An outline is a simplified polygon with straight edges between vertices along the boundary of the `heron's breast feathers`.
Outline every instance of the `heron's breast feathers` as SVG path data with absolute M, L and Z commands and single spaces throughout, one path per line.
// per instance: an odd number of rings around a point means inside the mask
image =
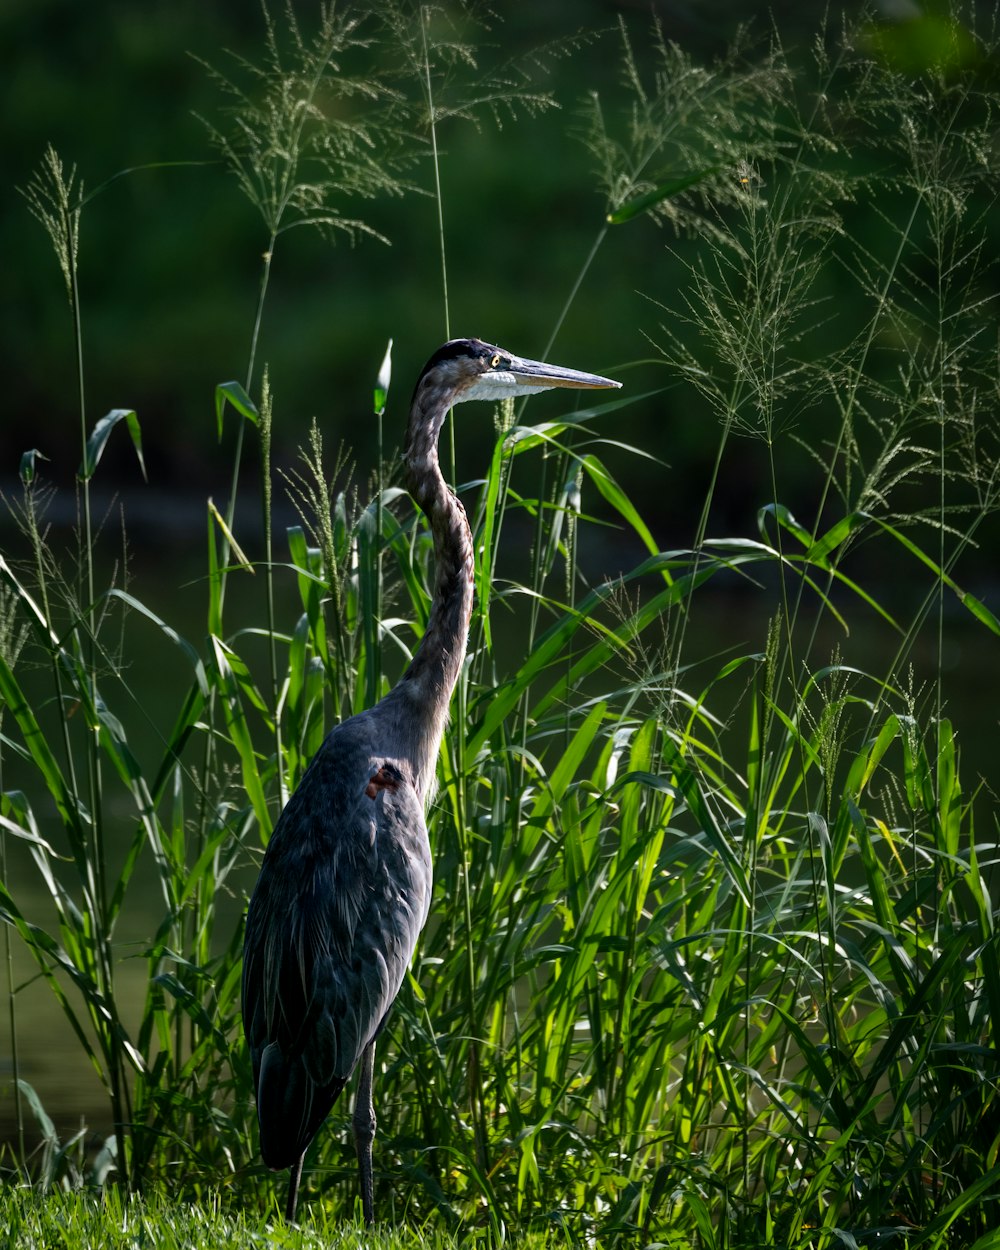
M 277 825 L 248 913 L 244 960 L 244 1020 L 256 1072 L 266 1048 L 275 1043 L 287 1060 L 301 1064 L 310 1081 L 322 1087 L 347 1079 L 367 1044 L 374 1037 L 399 990 L 430 905 L 431 869 L 421 802 L 401 770 L 388 762 L 367 769 L 360 793 L 332 828 L 330 807 L 321 801 L 324 787 L 314 787 L 311 799 L 298 790 Z

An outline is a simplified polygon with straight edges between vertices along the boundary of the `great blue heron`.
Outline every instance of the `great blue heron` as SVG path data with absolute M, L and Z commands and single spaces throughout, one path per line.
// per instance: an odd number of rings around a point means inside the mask
M 365 1223 L 373 1223 L 372 1143 L 376 1127 L 372 1091 L 375 1040 L 396 997 L 428 913 L 433 879 L 424 815 L 452 693 L 465 655 L 473 592 L 473 548 L 465 510 L 446 485 L 438 461 L 438 438 L 448 409 L 461 401 L 501 399 L 561 387 L 589 389 L 621 386 L 611 379 L 528 360 L 474 338 L 447 342 L 426 363 L 413 393 L 403 461 L 409 492 L 428 518 L 434 544 L 435 582 L 427 628 L 402 678 L 379 703 L 331 729 L 274 827 L 247 914 L 242 990 L 244 1028 L 252 1060 L 263 1162 L 272 1170 L 291 1169 L 285 1218 L 294 1221 L 304 1153 L 360 1059 L 360 1069 L 353 1120 Z

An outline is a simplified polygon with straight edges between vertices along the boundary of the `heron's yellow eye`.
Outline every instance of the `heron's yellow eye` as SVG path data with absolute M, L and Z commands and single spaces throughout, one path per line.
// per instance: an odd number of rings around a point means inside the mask
M 500 366 L 502 358 L 499 354 L 494 354 L 491 360 L 490 365 L 491 369 L 496 369 Z

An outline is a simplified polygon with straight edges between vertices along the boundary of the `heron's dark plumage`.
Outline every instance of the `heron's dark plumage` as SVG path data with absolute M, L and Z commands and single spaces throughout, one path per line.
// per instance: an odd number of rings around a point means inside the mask
M 403 765 L 359 748 L 358 741 L 376 737 L 379 718 L 374 710 L 342 723 L 329 734 L 275 827 L 247 916 L 243 980 L 244 1023 L 257 1087 L 262 1156 L 269 1168 L 287 1168 L 301 1156 L 340 1093 L 367 1045 L 375 1038 L 400 987 L 430 905 L 431 869 L 422 804 Z M 391 771 L 400 779 L 394 785 L 371 786 L 371 779 Z
M 286 1214 L 294 1219 L 303 1154 L 356 1067 L 360 1072 L 354 1118 L 365 1220 L 373 1222 L 371 1146 L 375 1125 L 371 1088 L 375 1041 L 401 985 L 429 910 L 432 879 L 424 810 L 434 783 L 436 763 L 451 696 L 464 659 L 472 604 L 473 546 L 464 508 L 445 483 L 438 462 L 438 438 L 449 407 L 465 400 L 564 386 L 595 387 L 619 385 L 602 378 L 520 359 L 475 338 L 449 341 L 432 356 L 416 382 L 407 431 L 403 463 L 409 491 L 428 519 L 434 543 L 435 581 L 427 628 L 401 680 L 377 705 L 341 723 L 328 734 L 276 824 L 248 910 L 242 983 L 244 1028 L 253 1065 L 262 1155 L 269 1168 L 292 1168 Z

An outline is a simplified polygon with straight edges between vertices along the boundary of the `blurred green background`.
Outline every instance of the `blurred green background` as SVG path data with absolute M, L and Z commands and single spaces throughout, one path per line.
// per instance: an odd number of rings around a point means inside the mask
M 134 407 L 141 419 L 150 473 L 147 501 L 170 491 L 170 509 L 134 504 L 129 519 L 133 540 L 171 538 L 170 513 L 179 521 L 189 496 L 200 521 L 203 496 L 223 491 L 230 447 L 217 447 L 212 400 L 215 383 L 244 376 L 266 235 L 257 215 L 224 170 L 197 114 L 219 119 L 220 96 L 196 55 L 225 70 L 232 65 L 224 49 L 260 59 L 263 19 L 254 3 L 101 3 L 8 0 L 0 13 L 6 168 L 0 211 L 6 261 L 2 286 L 4 417 L 0 430 L 0 480 L 11 483 L 22 450 L 37 445 L 50 459 L 45 475 L 60 486 L 71 485 L 80 456 L 70 318 L 62 283 L 46 237 L 15 188 L 25 185 L 50 142 L 90 191 L 123 169 L 163 162 L 205 163 L 139 171 L 115 181 L 85 206 L 80 259 L 89 422 L 113 407 Z M 456 95 L 512 56 L 528 70 L 525 88 L 550 93 L 560 107 L 495 123 L 482 108 L 478 125 L 456 118 L 439 126 L 452 334 L 481 336 L 529 356 L 541 353 L 604 220 L 605 199 L 579 134 L 589 93 L 599 93 L 605 113 L 623 131 L 632 101 L 622 77 L 619 17 L 627 21 L 643 73 L 652 76 L 651 14 L 684 50 L 707 62 L 723 53 L 741 23 L 750 23 L 752 46 L 765 53 L 771 33 L 764 5 L 741 3 L 644 4 L 544 0 L 530 5 L 503 5 L 487 30 L 456 17 L 456 29 L 478 44 L 479 69 L 459 68 Z M 313 415 L 321 421 L 330 446 L 345 438 L 363 467 L 372 463 L 371 384 L 388 337 L 396 343 L 388 441 L 400 429 L 413 377 L 445 334 L 431 158 L 427 144 L 408 176 L 417 190 L 401 198 L 346 205 L 387 236 L 390 247 L 369 239 L 331 246 L 315 232 L 295 229 L 279 241 L 258 358 L 269 365 L 276 402 L 276 460 L 292 460 Z M 692 260 L 692 247 L 644 216 L 610 230 L 550 354 L 554 361 L 611 372 L 652 354 L 643 336 L 664 318 L 648 297 L 668 303 L 683 274 L 673 247 Z M 667 395 L 628 412 L 621 435 L 670 463 L 675 471 L 666 497 L 654 468 L 632 464 L 629 485 L 655 505 L 657 520 L 680 540 L 690 537 L 691 513 L 701 499 L 718 429 Z M 726 467 L 724 527 L 744 525 L 761 499 L 753 474 L 764 458 L 749 444 L 739 473 Z M 115 437 L 95 486 L 133 493 L 141 484 L 127 440 Z M 771 5 L 788 47 L 806 54 L 816 29 L 812 5 Z M 624 376 L 633 393 L 667 385 L 662 369 L 638 366 Z M 588 37 L 534 65 L 532 50 L 562 43 L 583 31 Z M 297 6 L 308 30 L 312 5 Z

